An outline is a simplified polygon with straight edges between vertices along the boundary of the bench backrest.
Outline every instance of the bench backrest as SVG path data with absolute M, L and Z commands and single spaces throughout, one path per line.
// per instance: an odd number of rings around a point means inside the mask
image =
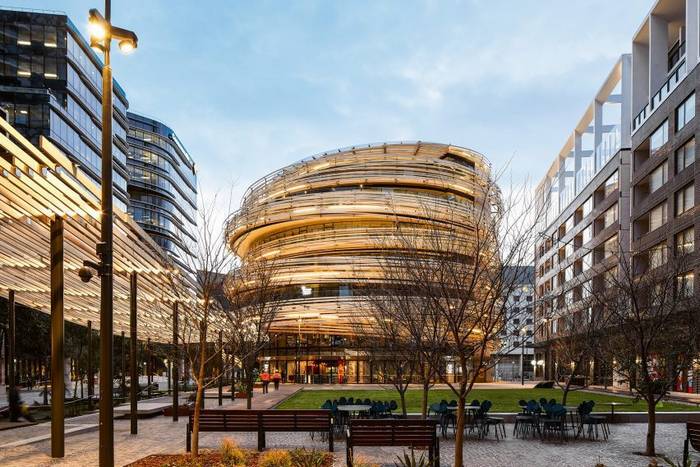
M 214 410 L 204 410 L 200 411 L 199 426 L 199 431 L 231 431 L 248 432 L 262 430 L 269 431 L 328 431 L 332 425 L 331 410 L 234 410 L 216 409 Z M 191 411 L 189 417 L 190 427 L 194 421 L 194 415 Z
M 687 422 L 687 437 L 690 442 L 692 446 L 696 451 L 700 451 L 700 422 Z
M 357 419 L 350 421 L 348 444 L 354 446 L 400 446 L 429 447 L 434 445 L 437 439 L 436 428 L 436 421 L 432 420 L 379 419 Z

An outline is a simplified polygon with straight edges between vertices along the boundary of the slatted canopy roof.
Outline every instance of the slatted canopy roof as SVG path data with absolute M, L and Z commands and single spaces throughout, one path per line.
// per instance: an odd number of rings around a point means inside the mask
M 64 220 L 64 314 L 68 321 L 84 325 L 91 319 L 94 328 L 99 328 L 100 281 L 97 277 L 88 283 L 82 282 L 77 273 L 84 260 L 99 262 L 94 249 L 100 240 L 100 188 L 48 140 L 41 136 L 38 148 L 21 135 L 6 120 L 0 119 L 0 290 L 4 295 L 10 290 L 15 290 L 17 302 L 44 312 L 50 313 L 50 227 L 52 219 L 59 217 Z M 114 208 L 114 333 L 128 332 L 130 303 L 129 280 L 131 273 L 138 273 L 138 289 L 137 298 L 139 338 L 149 338 L 161 342 L 171 341 L 172 332 L 170 321 L 173 301 L 177 301 L 186 306 L 195 300 L 194 288 L 182 285 L 189 282 L 187 275 L 181 271 L 127 213 Z

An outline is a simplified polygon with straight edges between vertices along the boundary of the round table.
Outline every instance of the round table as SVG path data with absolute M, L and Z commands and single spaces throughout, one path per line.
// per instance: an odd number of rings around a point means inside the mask
M 338 405 L 336 410 L 349 413 L 351 416 L 363 412 L 367 412 L 371 409 L 372 405 L 362 404 L 347 404 L 343 405 Z

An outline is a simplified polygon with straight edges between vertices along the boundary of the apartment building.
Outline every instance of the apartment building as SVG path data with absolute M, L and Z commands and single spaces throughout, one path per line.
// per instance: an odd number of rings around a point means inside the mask
M 622 246 L 629 244 L 629 205 L 632 72 L 632 56 L 628 54 L 620 57 L 569 136 L 536 191 L 538 214 L 541 220 L 538 228 L 541 239 L 535 248 L 535 345 L 534 368 L 536 377 L 552 378 L 556 362 L 550 345 L 563 328 L 564 314 L 574 312 L 585 303 L 585 298 L 596 287 L 594 283 L 615 268 L 613 261 Z M 594 361 L 587 370 L 594 379 L 601 377 Z
M 700 55 L 699 0 L 659 0 L 645 18 L 634 36 L 632 46 L 633 80 L 631 105 L 633 114 L 631 141 L 632 156 L 631 175 L 631 252 L 640 252 L 636 257 L 636 273 L 641 273 L 656 260 L 665 261 L 667 255 L 678 252 L 689 253 L 688 269 L 678 277 L 678 284 L 688 293 L 695 293 L 697 285 L 694 279 L 699 264 L 693 253 L 696 240 L 698 215 L 695 208 L 697 168 L 695 162 L 695 140 L 698 128 L 696 91 L 700 88 Z M 700 384 L 700 360 L 696 360 L 696 367 L 687 372 L 677 386 L 677 390 L 698 392 Z
M 533 346 L 534 320 L 533 316 L 534 296 L 534 266 L 512 266 L 510 269 L 516 277 L 522 278 L 521 282 L 512 292 L 508 298 L 509 308 L 512 312 L 501 334 L 499 347 L 495 354 L 497 361 L 494 370 L 494 378 L 499 381 L 531 380 L 536 366 L 531 364 L 534 354 Z

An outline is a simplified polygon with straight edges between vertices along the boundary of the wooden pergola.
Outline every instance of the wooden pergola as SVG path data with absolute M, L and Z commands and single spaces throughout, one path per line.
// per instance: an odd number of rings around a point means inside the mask
M 100 239 L 100 188 L 46 138 L 40 136 L 39 147 L 35 146 L 4 120 L 0 118 L 0 292 L 8 297 L 10 358 L 9 385 L 15 384 L 14 353 L 15 335 L 23 330 L 15 330 L 15 302 L 51 314 L 51 369 L 63 368 L 64 320 L 100 329 L 100 280 L 82 281 L 78 274 L 85 260 L 97 263 L 96 247 Z M 135 356 L 137 339 L 177 343 L 177 307 L 191 307 L 197 298 L 193 277 L 179 268 L 149 236 L 127 213 L 114 208 L 114 303 L 113 332 L 129 335 L 131 343 L 130 370 L 132 380 L 137 377 Z M 64 438 L 64 397 L 51 397 L 52 453 L 62 453 Z M 53 395 L 64 393 L 63 371 L 52 371 L 51 383 Z M 131 385 L 132 429 L 135 430 L 136 388 Z M 177 404 L 177 384 L 173 393 L 173 405 Z M 177 381 L 177 365 L 172 376 Z

